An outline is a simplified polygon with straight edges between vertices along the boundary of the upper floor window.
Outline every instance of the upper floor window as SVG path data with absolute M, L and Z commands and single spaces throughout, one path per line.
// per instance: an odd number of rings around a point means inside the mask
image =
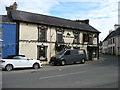
M 63 37 L 63 32 L 64 32 L 62 28 L 57 28 L 56 31 L 56 41 L 60 43 L 63 43 L 64 42 Z
M 88 44 L 93 44 L 93 34 L 83 34 L 83 42 L 88 42 Z
M 80 32 L 76 31 L 73 31 L 74 37 L 73 43 L 79 43 L 80 40 L 79 39 Z
M 93 35 L 91 33 L 89 36 L 89 44 L 93 44 Z
M 112 38 L 111 40 L 111 45 L 112 43 Z
M 108 41 L 108 46 L 109 44 L 109 39 Z
M 115 43 L 115 38 L 113 38 L 113 43 Z
M 39 27 L 38 28 L 38 41 L 42 41 L 43 42 L 47 41 L 47 28 L 43 26 Z

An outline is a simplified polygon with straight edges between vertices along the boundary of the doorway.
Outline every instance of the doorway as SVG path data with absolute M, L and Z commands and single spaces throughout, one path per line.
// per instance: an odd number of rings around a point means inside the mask
M 47 46 L 41 45 L 42 46 L 37 46 L 37 59 L 43 61 L 47 61 Z
M 87 49 L 88 53 L 88 58 L 89 60 L 93 60 L 93 58 L 98 58 L 98 47 L 89 47 L 88 45 Z

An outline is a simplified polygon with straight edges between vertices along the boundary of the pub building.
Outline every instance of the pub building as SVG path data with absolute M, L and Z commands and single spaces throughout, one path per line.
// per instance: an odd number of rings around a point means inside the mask
M 9 10 L 7 9 L 8 14 L 12 21 L 15 22 L 16 22 L 16 30 L 17 40 L 16 38 L 17 45 L 16 50 L 17 48 L 17 53 L 15 54 L 25 55 L 28 57 L 35 59 L 39 59 L 45 63 L 47 63 L 49 62 L 51 57 L 58 53 L 59 51 L 67 49 L 85 49 L 85 50 L 87 54 L 88 60 L 98 60 L 99 58 L 99 36 L 100 32 L 89 24 L 89 20 L 88 19 L 84 20 L 73 20 L 65 19 L 57 17 L 45 15 L 34 13 L 24 11 L 16 10 Z

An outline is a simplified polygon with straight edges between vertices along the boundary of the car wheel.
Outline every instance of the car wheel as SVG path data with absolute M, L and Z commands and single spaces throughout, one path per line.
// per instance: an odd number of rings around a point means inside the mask
M 13 68 L 14 67 L 10 64 L 8 64 L 7 66 L 6 64 L 5 70 L 7 71 L 11 71 Z
M 85 58 L 81 59 L 81 63 L 84 64 L 85 63 L 85 59 L 83 59 Z
M 39 64 L 37 63 L 36 62 L 33 66 L 34 69 L 38 69 L 39 68 Z
M 65 61 L 63 59 L 60 64 L 62 66 L 64 66 L 65 65 Z

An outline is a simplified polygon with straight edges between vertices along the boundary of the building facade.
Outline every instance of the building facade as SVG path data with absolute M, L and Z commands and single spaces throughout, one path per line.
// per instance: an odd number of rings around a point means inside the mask
M 16 25 L 13 21 L 12 23 L 9 18 L 7 17 L 9 16 L 4 15 L 0 16 L 2 17 L 2 22 L 0 22 L 1 32 L 2 32 L 1 37 L 2 41 L 1 44 L 2 42 L 1 47 L 1 57 L 4 58 L 5 58 L 9 55 L 16 55 L 16 44 L 17 46 L 16 39 Z
M 48 63 L 51 57 L 61 50 L 70 49 L 85 49 L 89 60 L 97 60 L 99 57 L 99 49 L 98 45 L 99 41 L 99 33 L 101 33 L 90 25 L 89 24 L 89 20 L 79 20 L 75 21 L 71 20 L 49 16 L 38 14 L 22 11 L 14 10 L 12 11 L 11 12 L 11 17 L 14 22 L 16 22 L 16 35 L 17 37 L 16 42 L 18 43 L 17 46 L 17 54 L 23 54 L 27 56 L 28 57 L 35 59 L 39 59 Z
M 119 52 L 120 48 L 119 50 L 120 46 L 120 27 L 115 27 L 115 30 L 110 32 L 108 36 L 103 40 L 103 46 L 102 44 L 103 50 L 102 52 L 105 54 L 119 55 L 120 55 L 120 50 Z M 118 25 L 117 24 L 117 26 L 118 26 Z
M 87 53 L 87 55 L 90 54 L 89 57 L 90 60 L 92 60 L 92 53 L 94 52 L 96 53 L 96 57 L 95 55 L 94 58 L 98 58 L 98 52 L 97 41 L 97 37 L 92 38 L 97 34 L 95 33 L 91 33 L 92 40 L 90 42 L 86 41 L 86 43 L 83 38 L 84 36 L 84 38 L 88 38 L 88 37 L 84 35 L 88 35 L 90 32 L 75 30 L 63 28 L 53 27 L 44 25 L 40 25 L 32 24 L 20 23 L 20 27 L 19 50 L 19 54 L 25 54 L 25 55 L 30 57 L 31 58 L 47 60 L 49 61 L 51 57 L 57 53 L 58 52 L 65 49 L 85 49 Z M 43 56 L 42 58 L 40 57 Z M 42 31 L 43 30 L 45 31 Z

